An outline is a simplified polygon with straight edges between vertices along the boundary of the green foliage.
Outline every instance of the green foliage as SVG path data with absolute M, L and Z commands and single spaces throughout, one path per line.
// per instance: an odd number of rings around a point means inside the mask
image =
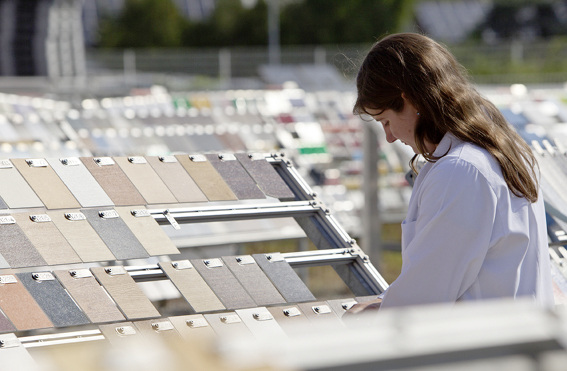
M 380 1 L 372 0 L 305 0 L 300 2 L 290 4 L 282 10 L 281 19 L 281 36 L 282 44 L 316 44 L 368 42 L 379 38 L 388 33 L 399 31 L 400 27 L 406 22 L 406 18 L 412 14 L 407 12 L 413 4 L 414 0 L 384 0 Z
M 126 0 L 124 7 L 122 11 L 117 18 L 113 19 L 109 18 L 104 21 L 101 27 L 100 36 L 100 46 L 107 47 L 176 47 L 181 46 L 182 34 L 185 22 L 172 0 Z

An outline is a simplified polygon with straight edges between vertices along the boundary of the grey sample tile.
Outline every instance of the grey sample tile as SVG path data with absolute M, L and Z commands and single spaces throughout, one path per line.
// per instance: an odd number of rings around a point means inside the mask
M 254 254 L 253 256 L 255 260 L 285 299 L 288 302 L 298 303 L 297 302 L 313 301 L 316 299 L 305 284 L 289 264 L 283 259 L 279 253 L 274 253 L 272 254 Z
M 51 272 L 28 272 L 24 273 L 17 273 L 16 275 L 20 280 L 52 322 L 55 327 L 62 327 L 82 325 L 90 323 L 87 317 L 77 305 L 69 294 L 55 278 Z
M 235 156 L 265 194 L 271 197 L 277 198 L 281 200 L 295 200 L 295 195 L 279 174 L 263 155 L 259 154 L 236 153 Z
M 50 158 L 46 159 L 51 166 L 67 187 L 79 202 L 82 207 L 113 206 L 113 202 L 96 180 L 88 170 L 80 159 L 76 158 L 64 158 L 58 159 Z
M 254 300 L 256 304 L 261 306 L 279 304 L 285 303 L 286 301 L 265 274 L 251 255 L 243 255 L 239 256 L 228 256 L 222 257 L 223 262 L 226 264 L 235 276 Z
M 257 306 L 255 302 L 221 259 L 216 258 L 214 259 L 194 259 L 190 261 L 227 309 L 237 309 Z
M 36 249 L 20 227 L 13 216 L 9 215 L 4 215 L 0 217 L 0 253 L 10 267 L 15 268 L 38 266 L 45 266 L 47 263 Z M 5 265 L 1 268 L 7 268 Z
M 263 192 L 258 187 L 256 183 L 233 154 L 207 154 L 206 157 L 224 179 L 236 196 L 240 199 L 262 199 L 266 198 Z
M 121 260 L 141 258 L 147 258 L 149 255 L 140 242 L 119 215 L 117 211 L 113 209 L 82 209 L 81 211 L 86 217 L 88 221 L 116 258 L 117 260 Z

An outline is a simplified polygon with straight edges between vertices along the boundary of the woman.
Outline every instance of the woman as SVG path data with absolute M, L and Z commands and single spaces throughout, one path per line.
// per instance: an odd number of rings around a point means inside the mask
M 467 79 L 464 69 L 446 49 L 431 39 L 420 34 L 404 33 L 387 36 L 375 44 L 364 60 L 357 76 L 358 97 L 354 107 L 355 114 L 367 114 L 382 124 L 389 143 L 399 140 L 412 148 L 415 154 L 411 164 L 414 170 L 418 154 L 427 160 L 416 179 L 406 218 L 402 224 L 402 270 L 399 276 L 384 293 L 381 308 L 430 303 L 451 303 L 455 301 L 528 297 L 545 307 L 554 304 L 543 201 L 538 192 L 538 173 L 537 164 L 529 147 L 505 120 L 497 108 L 478 93 Z M 353 310 L 365 309 L 363 304 Z

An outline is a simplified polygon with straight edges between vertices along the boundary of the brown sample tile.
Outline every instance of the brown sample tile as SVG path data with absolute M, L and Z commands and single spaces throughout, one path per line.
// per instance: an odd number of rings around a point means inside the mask
M 215 293 L 227 309 L 237 309 L 257 306 L 255 302 L 221 259 L 216 258 L 214 259 L 194 259 L 190 261 L 195 268 Z
M 266 198 L 263 192 L 259 188 L 254 180 L 243 167 L 233 154 L 227 154 L 207 154 L 206 157 L 223 178 L 237 197 L 239 200 L 248 199 L 262 199 Z
M 185 169 L 179 162 L 175 156 L 145 156 L 148 162 L 173 194 L 179 203 L 192 202 L 208 202 L 207 198 L 193 179 L 189 175 Z
M 159 204 L 176 203 L 177 201 L 174 196 L 144 157 L 140 156 L 132 156 L 130 157 L 114 157 L 115 161 L 138 190 L 148 204 Z
M 267 305 L 282 304 L 286 302 L 282 296 L 258 265 L 251 255 L 236 256 L 222 257 L 223 262 L 226 264 L 235 276 L 258 305 L 262 306 Z
M 58 176 L 45 159 L 11 159 L 12 162 L 44 204 L 49 209 L 74 208 L 80 207 L 79 203 L 63 182 Z
M 115 260 L 116 258 L 112 253 L 87 220 L 85 215 L 78 210 L 54 210 L 47 212 L 56 226 L 78 255 L 83 262 L 91 262 Z
M 147 209 L 143 206 L 126 206 L 124 207 L 115 207 L 115 209 L 131 231 L 139 241 L 150 256 L 166 255 L 179 254 L 180 252 L 162 228 L 151 215 Z
M 36 249 L 20 227 L 13 216 L 9 215 L 2 215 L 0 218 L 0 253 L 5 261 L 10 267 L 15 268 L 38 266 L 45 266 L 47 263 Z M 6 266 L 1 267 L 6 269 Z
M 5 159 L 0 161 L 0 179 L 3 179 L 0 183 L 0 195 L 6 203 L 10 209 L 44 207 L 44 205 L 34 191 L 15 167 L 10 160 Z
M 175 156 L 191 177 L 197 184 L 201 190 L 207 197 L 211 201 L 220 201 L 237 200 L 236 196 L 222 177 L 215 169 L 205 156 L 201 155 L 177 155 Z
M 20 331 L 53 327 L 53 324 L 41 308 L 28 291 L 15 275 L 9 274 L 0 275 L 0 308 L 16 328 Z
M 80 157 L 82 162 L 114 203 L 115 205 L 120 206 L 137 205 L 146 204 L 146 201 L 119 166 L 111 157 Z
M 220 300 L 193 266 L 189 260 L 182 260 L 181 261 L 165 262 L 160 262 L 159 265 L 163 271 L 189 304 L 192 312 L 196 313 L 220 310 L 224 310 L 225 307 Z
M 158 317 L 161 315 L 144 293 L 122 266 L 114 266 L 110 267 L 98 267 L 90 268 L 96 278 L 109 294 L 116 303 L 128 320 L 152 318 Z
M 70 264 L 82 262 L 80 258 L 55 225 L 48 214 L 43 213 L 40 211 L 32 214 L 28 213 L 16 213 L 12 214 L 18 224 L 35 248 L 49 265 Z
M 186 340 L 205 339 L 210 339 L 215 337 L 216 335 L 214 331 L 208 322 L 202 314 L 195 314 L 191 315 L 169 317 L 169 319 L 181 336 Z
M 275 169 L 266 159 L 264 155 L 260 154 L 255 154 L 237 153 L 235 156 L 254 180 L 262 191 L 267 195 L 282 200 L 295 200 L 295 195 Z
M 120 321 L 124 321 L 125 318 L 116 305 L 88 269 L 72 269 L 70 270 L 58 270 L 53 272 L 56 277 L 70 294 L 92 323 L 99 323 Z

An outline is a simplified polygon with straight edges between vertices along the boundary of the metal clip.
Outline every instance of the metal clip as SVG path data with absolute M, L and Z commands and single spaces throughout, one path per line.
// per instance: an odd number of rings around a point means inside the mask
M 174 328 L 171 322 L 167 321 L 162 321 L 160 322 L 155 322 L 151 323 L 151 326 L 154 331 L 159 332 L 171 330 L 175 329 Z
M 313 306 L 312 309 L 314 313 L 319 314 L 326 314 L 331 313 L 331 309 L 326 305 L 321 305 L 319 306 Z
M 172 267 L 176 269 L 176 270 L 191 269 L 193 268 L 193 266 L 189 260 L 182 260 L 178 261 L 175 261 L 171 262 Z
M 168 208 L 163 213 L 163 214 L 175 230 L 180 230 L 181 228 L 178 223 L 175 219 L 171 214 Z
M 203 318 L 195 318 L 197 319 L 187 320 L 186 322 L 187 326 L 191 327 L 192 328 L 206 327 L 208 326 L 208 322 Z
M 223 265 L 222 261 L 220 259 L 216 258 L 214 259 L 207 259 L 203 260 L 204 265 L 208 268 L 215 268 L 222 267 Z
M 150 212 L 146 209 L 138 209 L 134 210 L 131 210 L 131 214 L 135 217 L 147 217 L 151 216 Z
M 295 307 L 291 307 L 289 308 L 283 309 L 283 314 L 288 317 L 293 317 L 301 315 L 301 313 L 299 309 Z
M 107 267 L 104 269 L 106 273 L 112 276 L 117 275 L 123 275 L 127 273 L 124 267 L 122 266 L 115 266 L 111 267 Z
M 37 273 L 32 273 L 32 278 L 37 281 L 48 281 L 55 280 L 54 276 L 49 272 L 41 272 Z
M 283 261 L 285 260 L 282 254 L 280 253 L 272 253 L 268 254 L 265 254 L 266 259 L 271 263 Z
M 136 334 L 136 330 L 131 326 L 119 326 L 121 327 L 116 327 L 115 329 L 118 334 L 122 336 L 134 335 Z
M 236 159 L 235 155 L 230 153 L 220 153 L 222 154 L 218 154 L 218 158 L 223 161 L 235 161 Z
M 133 164 L 146 164 L 147 162 L 147 160 L 142 156 L 130 156 L 132 157 L 128 157 L 128 161 Z
M 91 272 L 87 269 L 77 269 L 75 270 L 70 270 L 69 272 L 70 276 L 76 279 L 80 278 L 84 278 L 91 277 L 93 276 Z
M 119 217 L 119 215 L 117 211 L 115 210 L 102 210 L 104 211 L 99 211 L 98 214 L 101 218 L 106 219 L 120 218 Z
M 189 155 L 189 159 L 194 162 L 206 162 L 207 160 L 205 156 L 204 155 L 196 154 L 194 155 Z
M 348 302 L 342 303 L 341 306 L 345 311 L 350 309 L 355 305 L 358 303 L 355 301 L 350 301 Z
M 227 315 L 219 317 L 222 323 L 229 324 L 238 323 L 242 321 L 240 317 L 236 314 L 230 314 L 228 315 Z
M 175 156 L 160 156 L 158 157 L 159 161 L 166 163 L 173 163 L 178 162 Z
M 238 264 L 243 265 L 254 264 L 256 263 L 253 257 L 249 255 L 244 255 L 242 256 L 237 256 L 235 259 Z
M 76 166 L 80 165 L 81 162 L 79 158 L 75 157 L 72 157 L 68 158 L 61 158 L 60 161 L 63 165 L 68 166 Z
M 86 220 L 86 216 L 82 213 L 78 212 L 75 212 L 71 213 L 66 213 L 64 214 L 65 218 L 71 221 L 75 221 Z
M 268 312 L 265 312 L 261 313 L 253 313 L 253 315 L 252 315 L 255 320 L 260 321 L 272 320 L 273 318 L 273 316 Z
M 93 158 L 93 160 L 97 165 L 102 166 L 114 165 L 115 164 L 114 160 L 110 157 L 96 157 L 98 158 Z
M 48 214 L 36 214 L 34 215 L 30 215 L 29 217 L 31 221 L 39 223 L 42 222 L 50 222 L 52 221 Z
M 28 165 L 30 167 L 48 167 L 48 164 L 46 160 L 44 159 L 26 159 L 25 161 Z
M 3 334 L 5 335 L 0 335 L 0 347 L 1 349 L 18 347 L 22 345 L 19 339 L 13 334 Z

